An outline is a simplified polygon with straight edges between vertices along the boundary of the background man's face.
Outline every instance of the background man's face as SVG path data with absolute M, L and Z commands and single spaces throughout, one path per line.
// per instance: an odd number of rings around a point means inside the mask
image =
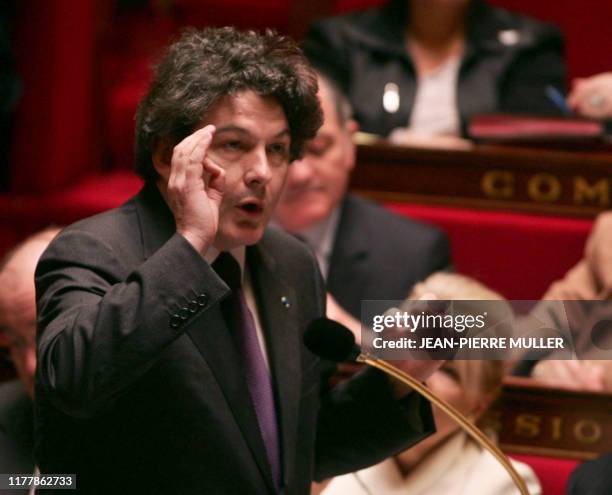
M 9 347 L 11 359 L 15 367 L 18 377 L 32 398 L 34 394 L 34 381 L 36 366 L 36 345 L 35 341 L 36 329 L 36 316 L 34 286 L 31 291 L 24 291 L 18 294 L 14 294 L 7 302 L 11 305 L 0 304 L 0 330 L 6 338 Z
M 225 191 L 219 213 L 219 226 L 214 245 L 221 250 L 228 250 L 241 245 L 250 245 L 259 241 L 275 207 L 286 178 L 289 159 L 290 137 L 289 128 L 283 109 L 273 97 L 261 97 L 250 91 L 246 91 L 233 96 L 226 96 L 210 109 L 205 123 L 216 125 L 216 132 L 206 155 L 226 171 Z
M 33 398 L 36 366 L 36 316 L 34 274 L 36 264 L 41 254 L 48 244 L 48 239 L 29 242 L 19 249 L 7 264 L 0 279 L 0 333 L 9 347 L 11 359 L 15 367 L 18 376 L 29 395 Z
M 353 120 L 340 124 L 334 101 L 325 83 L 320 81 L 319 96 L 323 110 L 324 122 L 314 139 L 306 144 L 304 157 L 292 163 L 289 168 L 287 183 L 275 212 L 275 218 L 284 229 L 293 232 L 309 227 L 327 218 L 335 206 L 340 202 L 346 191 L 350 173 L 355 163 L 355 147 L 352 141 L 352 137 L 356 129 L 356 125 Z

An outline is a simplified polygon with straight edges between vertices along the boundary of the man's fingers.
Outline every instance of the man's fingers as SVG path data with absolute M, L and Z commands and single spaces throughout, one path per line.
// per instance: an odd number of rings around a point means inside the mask
M 174 147 L 172 157 L 170 174 L 168 184 L 169 191 L 177 192 L 183 190 L 187 182 L 193 180 L 194 178 L 201 179 L 202 174 L 201 169 L 201 164 L 197 163 L 198 158 L 191 157 L 194 152 L 201 154 L 200 162 L 201 161 L 212 139 L 215 127 L 211 125 L 198 130 L 185 138 L 179 144 Z M 196 151 L 199 147 L 202 151 Z
M 202 179 L 205 174 L 205 170 L 204 163 L 207 151 L 212 141 L 214 129 L 214 126 L 209 125 L 193 134 L 195 138 L 197 134 L 197 140 L 191 151 L 186 164 L 186 177 L 188 181 L 196 180 L 198 181 Z
M 213 191 L 219 195 L 219 200 L 225 190 L 225 170 L 207 156 L 203 162 L 205 186 L 210 196 Z
M 201 153 L 201 147 L 205 146 L 204 153 L 210 144 L 214 135 L 216 129 L 214 125 L 208 125 L 193 133 L 190 137 L 194 139 L 185 144 L 190 156 L 196 153 Z
M 191 134 L 185 138 L 178 144 L 176 145 L 175 150 L 180 152 L 182 156 L 186 156 L 187 157 L 191 155 L 202 139 L 207 139 L 211 138 L 214 133 L 216 129 L 214 125 L 208 125 L 195 131 Z
M 225 171 L 218 163 L 213 160 L 207 155 L 202 162 L 204 173 L 209 174 L 212 179 L 216 178 L 225 173 Z
M 173 152 L 172 165 L 178 168 L 185 168 L 193 161 L 201 161 L 212 139 L 215 128 L 213 125 L 208 125 L 196 131 L 184 139 L 174 148 Z
M 205 137 L 196 145 L 188 159 L 186 165 L 186 174 L 187 180 L 194 181 L 200 181 L 204 176 L 204 166 L 205 154 L 210 142 L 209 138 Z

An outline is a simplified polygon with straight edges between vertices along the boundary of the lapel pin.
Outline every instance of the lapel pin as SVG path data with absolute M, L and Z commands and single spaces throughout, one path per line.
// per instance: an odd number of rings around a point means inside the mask
M 281 302 L 285 308 L 289 308 L 290 307 L 290 303 L 289 299 L 285 296 L 282 296 L 281 298 Z

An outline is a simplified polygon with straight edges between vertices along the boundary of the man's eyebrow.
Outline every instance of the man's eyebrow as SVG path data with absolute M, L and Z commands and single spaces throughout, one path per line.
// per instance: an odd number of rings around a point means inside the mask
M 234 126 L 230 125 L 225 127 L 218 128 L 215 133 L 216 136 L 223 133 L 234 132 L 250 136 L 253 134 L 246 129 L 238 126 Z M 289 128 L 285 128 L 274 136 L 274 138 L 284 137 L 286 135 L 290 135 L 290 131 Z
M 290 132 L 289 128 L 285 128 L 274 136 L 275 138 L 284 137 L 285 135 L 289 135 L 290 137 Z
M 241 127 L 235 126 L 225 126 L 227 127 L 218 128 L 215 133 L 215 135 L 226 132 L 236 132 L 250 135 L 251 133 L 247 130 Z

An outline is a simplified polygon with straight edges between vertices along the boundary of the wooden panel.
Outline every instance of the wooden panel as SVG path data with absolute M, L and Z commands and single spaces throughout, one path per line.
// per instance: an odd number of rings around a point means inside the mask
M 491 410 L 489 416 L 497 427 L 500 447 L 506 452 L 583 459 L 591 459 L 599 455 L 610 451 L 612 434 L 612 394 L 549 388 L 530 379 L 512 377 L 505 380 L 502 395 Z
M 381 201 L 399 201 L 547 214 L 592 217 L 599 212 L 612 206 L 612 153 L 606 152 L 591 153 L 479 145 L 470 150 L 447 150 L 395 147 L 382 142 L 358 145 L 358 164 L 352 176 L 351 186 L 353 190 Z

